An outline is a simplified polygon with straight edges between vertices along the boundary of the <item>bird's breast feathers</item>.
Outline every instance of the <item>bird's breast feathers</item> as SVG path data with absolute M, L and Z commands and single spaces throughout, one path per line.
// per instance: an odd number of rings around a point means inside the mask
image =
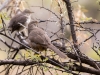
M 28 16 L 27 19 L 26 24 L 29 24 L 31 21 L 31 16 Z

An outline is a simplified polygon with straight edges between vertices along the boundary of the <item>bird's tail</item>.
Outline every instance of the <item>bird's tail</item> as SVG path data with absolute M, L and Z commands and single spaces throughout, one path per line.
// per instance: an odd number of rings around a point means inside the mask
M 52 44 L 47 47 L 49 48 L 59 55 L 61 58 L 66 58 L 66 55 L 58 49 L 53 45 Z

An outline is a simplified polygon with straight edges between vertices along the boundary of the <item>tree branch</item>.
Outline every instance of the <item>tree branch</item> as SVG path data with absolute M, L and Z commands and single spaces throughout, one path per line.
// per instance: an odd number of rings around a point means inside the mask
M 35 62 L 37 61 L 26 59 L 28 60 L 18 60 L 10 59 L 8 60 L 0 60 L 0 65 L 12 64 L 15 65 L 26 66 L 38 64 L 39 66 L 39 64 L 44 63 L 43 61 L 41 61 Z M 99 75 L 100 73 L 100 71 L 92 68 L 89 68 L 82 66 L 80 66 L 76 64 L 72 65 L 67 64 L 64 66 L 69 67 L 69 69 L 71 69 L 73 71 L 79 71 L 88 73 L 95 74 Z M 48 60 L 44 62 L 46 63 L 53 64 L 51 65 L 57 66 L 61 68 L 60 66 L 54 63 L 49 60 Z M 54 59 L 51 59 L 54 61 L 58 63 L 60 62 Z M 79 74 L 75 74 L 73 75 L 77 75 Z M 79 68 L 81 67 L 81 69 Z M 69 70 L 69 71 L 70 71 L 70 70 Z
M 0 7 L 0 11 L 2 11 L 2 9 L 6 8 L 12 0 L 5 0 L 5 1 Z

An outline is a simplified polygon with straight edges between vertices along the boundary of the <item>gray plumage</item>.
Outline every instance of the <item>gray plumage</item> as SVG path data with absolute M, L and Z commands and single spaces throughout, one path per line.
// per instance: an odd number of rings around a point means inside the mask
M 35 49 L 39 51 L 41 51 L 41 50 L 49 48 L 59 55 L 60 57 L 65 58 L 66 58 L 66 55 L 54 46 L 51 42 L 51 40 L 45 31 L 40 28 L 36 26 L 36 22 L 35 24 L 34 21 L 30 23 L 29 22 L 28 29 L 28 35 L 29 33 L 28 37 L 30 46 Z
M 30 21 L 28 19 L 31 19 L 30 16 L 31 13 L 34 13 L 27 9 L 26 9 L 22 12 L 21 13 L 14 16 L 10 21 L 9 23 L 8 29 L 10 29 L 12 34 L 12 33 L 17 30 L 17 31 L 20 31 L 20 30 L 24 29 L 24 26 L 28 25 Z M 21 23 L 19 24 L 19 23 Z M 21 25 L 21 24 L 23 24 Z M 22 25 L 24 25 L 22 26 Z M 28 21 L 29 21 L 29 22 Z

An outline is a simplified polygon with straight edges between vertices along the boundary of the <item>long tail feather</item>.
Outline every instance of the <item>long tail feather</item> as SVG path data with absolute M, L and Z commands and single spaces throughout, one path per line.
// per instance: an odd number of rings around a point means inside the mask
M 59 55 L 61 58 L 66 58 L 66 55 L 58 49 L 53 45 L 52 44 L 47 47 L 49 48 Z

